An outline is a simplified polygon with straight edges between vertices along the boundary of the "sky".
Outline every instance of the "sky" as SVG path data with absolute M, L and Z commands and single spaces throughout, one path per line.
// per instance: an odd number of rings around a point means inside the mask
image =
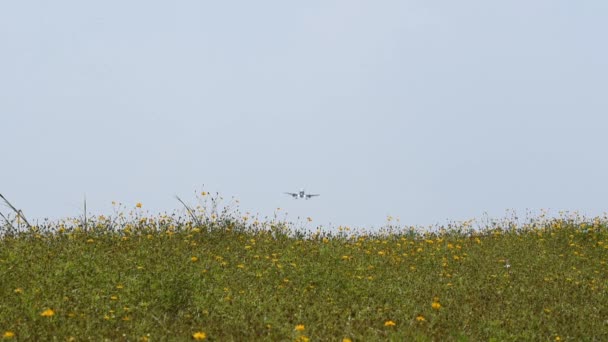
M 27 1 L 0 1 L 0 192 L 33 221 L 82 215 L 84 196 L 91 214 L 112 214 L 112 200 L 131 208 L 139 201 L 152 213 L 180 209 L 175 195 L 194 205 L 199 191 L 219 192 L 225 199 L 237 198 L 240 211 L 272 216 L 280 207 L 290 220 L 312 217 L 311 225 L 381 227 L 391 215 L 404 225 L 430 225 L 482 217 L 503 217 L 506 211 L 577 211 L 593 217 L 607 211 L 608 167 L 606 132 L 608 125 L 608 1 L 533 0 L 491 1 L 482 0 L 290 1 Z M 309 201 L 295 200 L 284 194 L 302 189 L 322 195 Z M 0 212 L 11 213 L 0 205 Z

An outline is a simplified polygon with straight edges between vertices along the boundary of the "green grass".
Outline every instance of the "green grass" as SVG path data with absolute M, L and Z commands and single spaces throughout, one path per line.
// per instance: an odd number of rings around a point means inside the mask
M 402 341 L 608 340 L 608 229 L 605 221 L 599 219 L 585 223 L 562 219 L 533 222 L 519 229 L 493 228 L 472 235 L 453 230 L 436 234 L 392 231 L 369 235 L 288 233 L 280 224 L 267 225 L 236 219 L 224 218 L 215 223 L 207 218 L 200 227 L 181 219 L 164 216 L 156 219 L 134 219 L 120 224 L 104 218 L 89 220 L 87 228 L 56 223 L 19 233 L 8 232 L 0 240 L 0 333 L 21 341 L 64 340 L 129 340 L 193 340 L 193 334 L 203 332 L 209 341 L 294 340 L 339 341 L 347 337 L 353 341 L 393 340 Z M 52 316 L 40 315 L 50 308 Z

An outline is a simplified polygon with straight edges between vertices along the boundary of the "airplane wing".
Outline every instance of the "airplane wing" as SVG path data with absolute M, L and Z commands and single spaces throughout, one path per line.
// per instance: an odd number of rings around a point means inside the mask
M 308 194 L 307 193 L 306 198 L 311 198 L 316 196 L 320 196 L 320 194 Z
M 287 194 L 295 198 L 297 198 L 298 194 L 296 193 L 285 192 L 285 194 Z

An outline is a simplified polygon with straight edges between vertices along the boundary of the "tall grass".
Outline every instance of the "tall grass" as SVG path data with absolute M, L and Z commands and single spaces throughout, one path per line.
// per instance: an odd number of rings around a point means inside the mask
M 608 340 L 608 227 L 605 219 L 586 220 L 550 219 L 532 221 L 524 225 L 491 225 L 486 229 L 472 232 L 466 226 L 433 233 L 419 233 L 397 229 L 371 234 L 293 232 L 280 221 L 258 222 L 252 218 L 208 211 L 196 224 L 189 216 L 168 215 L 152 218 L 135 210 L 133 216 L 89 217 L 86 232 L 78 221 L 50 223 L 22 231 L 6 230 L 0 240 L 0 333 L 8 340 L 111 340 L 140 341 L 205 339 L 218 341 L 281 340 L 318 341 L 425 340 L 574 340 Z

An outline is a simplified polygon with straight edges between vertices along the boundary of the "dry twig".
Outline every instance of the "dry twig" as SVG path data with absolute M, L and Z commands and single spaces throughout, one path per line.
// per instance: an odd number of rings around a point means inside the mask
M 2 198 L 7 205 L 17 214 L 17 216 L 24 220 L 28 228 L 32 228 L 32 227 L 23 214 L 22 211 L 15 208 L 2 194 L 0 194 L 0 198 Z

